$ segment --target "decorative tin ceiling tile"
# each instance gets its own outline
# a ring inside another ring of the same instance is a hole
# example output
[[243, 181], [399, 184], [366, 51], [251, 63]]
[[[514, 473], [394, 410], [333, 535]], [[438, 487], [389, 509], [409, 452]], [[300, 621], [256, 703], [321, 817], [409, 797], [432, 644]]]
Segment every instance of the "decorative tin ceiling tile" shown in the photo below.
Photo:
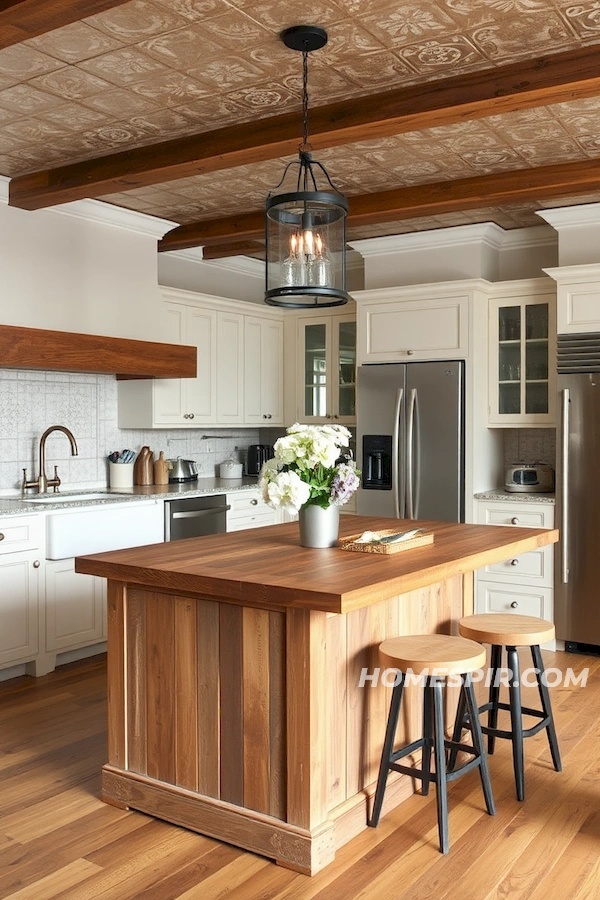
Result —
[[82, 69], [118, 86], [126, 85], [143, 80], [159, 72], [169, 71], [162, 63], [135, 49], [130, 47], [120, 49], [80, 63]]
[[528, 143], [516, 143], [514, 149], [530, 166], [552, 165], [556, 160], [557, 156], [563, 161], [586, 159], [586, 150], [590, 156], [600, 155], [600, 147], [596, 142], [594, 146], [594, 138], [590, 136], [592, 143], [588, 146], [584, 143], [585, 138], [580, 140], [581, 147], [576, 142], [567, 139], [561, 140], [554, 139], [550, 140], [544, 140]]
[[456, 31], [456, 25], [452, 18], [444, 11], [443, 5], [422, 0], [416, 2], [399, 4], [380, 10], [374, 15], [361, 16], [360, 21], [367, 29], [380, 38], [385, 46], [397, 48], [419, 41], [425, 41], [450, 35]]
[[208, 88], [204, 87], [196, 80], [183, 73], [165, 70], [165, 72], [132, 85], [132, 90], [161, 106], [176, 106], [203, 96], [208, 93]]
[[583, 38], [597, 38], [600, 33], [600, 23], [598, 3], [592, 0], [592, 2], [576, 3], [568, 3], [564, 9], [563, 14], [570, 25], [576, 33]]
[[57, 95], [62, 100], [79, 100], [96, 95], [112, 87], [108, 82], [84, 71], [73, 67], [63, 67], [57, 71], [31, 80], [29, 85]]
[[142, 42], [138, 45], [147, 55], [176, 70], [185, 70], [194, 67], [223, 53], [221, 46], [213, 42], [212, 37], [208, 37], [200, 25], [189, 26]]
[[74, 103], [60, 105], [54, 109], [44, 111], [39, 117], [40, 119], [56, 125], [61, 126], [68, 131], [76, 131], [87, 130], [106, 121], [107, 115], [95, 110], [89, 109], [82, 105]]
[[121, 42], [81, 22], [76, 22], [56, 30], [32, 39], [25, 45], [18, 45], [18, 49], [22, 50], [25, 46], [29, 46], [59, 60], [72, 64], [116, 49], [122, 46]]
[[567, 49], [576, 45], [575, 37], [564, 21], [558, 14], [547, 9], [543, 11], [530, 13], [517, 19], [508, 19], [500, 13], [497, 22], [472, 32], [472, 41], [490, 60], [503, 61], [518, 58], [522, 56], [531, 57], [542, 50], [547, 53], [560, 49]]
[[407, 86], [407, 76], [414, 76], [413, 69], [392, 52], [388, 50], [357, 57], [338, 63], [337, 70], [355, 83], [363, 94], [365, 90], [390, 89], [391, 85]]
[[231, 8], [229, 11], [220, 16], [205, 20], [203, 24], [204, 31], [227, 50], [244, 51], [267, 39], [268, 32], [261, 26], [239, 11]]
[[36, 114], [42, 110], [50, 108], [64, 102], [59, 98], [36, 88], [30, 84], [25, 83], [13, 86], [0, 91], [0, 107], [19, 112], [22, 116], [27, 115]]
[[485, 67], [486, 60], [482, 53], [463, 35], [454, 35], [444, 39], [436, 39], [421, 43], [412, 44], [396, 50], [403, 61], [421, 75], [435, 75], [447, 77], [472, 69]]
[[85, 105], [113, 117], [118, 120], [158, 109], [156, 102], [152, 104], [150, 100], [124, 89], [120, 90], [114, 89], [85, 100]]
[[200, 65], [189, 68], [189, 74], [216, 92], [227, 91], [264, 80], [265, 74], [263, 70], [254, 64], [235, 55], [226, 55], [218, 58], [210, 59]]
[[154, 0], [156, 6], [162, 6], [188, 20], [192, 21], [203, 20], [211, 16], [220, 14], [228, 10], [230, 5], [226, 0]]
[[309, 19], [311, 23], [318, 23], [319, 27], [329, 28], [334, 22], [338, 22], [344, 18], [344, 14], [338, 5], [330, 0], [314, 0], [309, 4], [309, 15], [299, 14], [298, 9], [294, 4], [280, 0], [229, 0], [231, 6], [235, 7], [254, 20], [276, 34], [288, 27], [295, 26], [300, 22]]
[[134, 43], [162, 33], [182, 27], [187, 24], [185, 19], [171, 12], [163, 6], [159, 6], [140, 0], [132, 0], [130, 2], [102, 13], [83, 19], [84, 23], [111, 35], [124, 43]]
[[61, 68], [63, 64], [52, 57], [29, 46], [16, 45], [0, 50], [0, 73], [13, 79], [13, 83], [22, 80], [26, 80], [38, 75]]

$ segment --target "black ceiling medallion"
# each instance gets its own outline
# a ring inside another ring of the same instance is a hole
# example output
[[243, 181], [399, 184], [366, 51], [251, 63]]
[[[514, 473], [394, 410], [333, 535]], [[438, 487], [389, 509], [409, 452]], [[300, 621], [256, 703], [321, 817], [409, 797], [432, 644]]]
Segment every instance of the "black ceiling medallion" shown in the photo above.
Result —
[[308, 138], [308, 53], [323, 47], [327, 41], [327, 31], [316, 26], [300, 26], [285, 29], [280, 36], [287, 47], [303, 53], [303, 103], [302, 142], [299, 147], [299, 158], [286, 165], [281, 181], [266, 200], [266, 281], [265, 303], [275, 306], [289, 308], [307, 308], [339, 306], [347, 303], [349, 296], [346, 290], [346, 230], [347, 200], [333, 185], [323, 165], [313, 159]]

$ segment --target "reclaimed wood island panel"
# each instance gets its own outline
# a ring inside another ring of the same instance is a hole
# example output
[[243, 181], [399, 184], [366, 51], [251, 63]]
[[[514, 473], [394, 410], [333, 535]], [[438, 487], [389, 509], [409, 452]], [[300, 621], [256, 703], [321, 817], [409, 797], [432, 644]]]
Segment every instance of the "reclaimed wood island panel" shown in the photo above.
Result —
[[[119, 806], [133, 808], [257, 853], [311, 875], [333, 861], [337, 849], [365, 828], [385, 730], [390, 688], [370, 682], [360, 688], [361, 670], [378, 667], [378, 644], [387, 637], [411, 633], [450, 633], [461, 615], [472, 613], [472, 574], [475, 569], [557, 541], [557, 530], [404, 521], [342, 515], [340, 536], [392, 527], [400, 532], [416, 525], [434, 531], [434, 544], [391, 555], [345, 552], [339, 548], [311, 549], [299, 547], [297, 522], [77, 558], [76, 571], [108, 578], [108, 657], [109, 755], [103, 771], [103, 800]], [[390, 776], [385, 809], [395, 806], [413, 792], [413, 782], [404, 776]], [[413, 738], [420, 726], [419, 693], [415, 692], [399, 731], [399, 741]]]

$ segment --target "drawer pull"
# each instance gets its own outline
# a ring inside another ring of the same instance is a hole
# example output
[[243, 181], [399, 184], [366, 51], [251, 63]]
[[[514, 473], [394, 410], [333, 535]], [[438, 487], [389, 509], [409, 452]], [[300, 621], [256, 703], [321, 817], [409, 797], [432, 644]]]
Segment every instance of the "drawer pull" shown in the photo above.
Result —
[[33, 563], [33, 567], [35, 568], [39, 568], [41, 564], [39, 560], [35, 560]]
[[517, 601], [513, 601], [510, 605], [511, 608], [513, 609], [517, 609], [518, 607], [518, 603]]
[[513, 566], [518, 566], [519, 562], [520, 561], [516, 558], [510, 560], [510, 565]]
[[516, 525], [519, 523], [519, 519], [516, 516], [511, 519], [511, 524]]
[[4, 540], [5, 536], [3, 532], [2, 534], [0, 531], [0, 541], [3, 540]]
[[257, 504], [258, 506], [258, 500], [255, 498], [254, 498], [250, 500], [250, 505], [256, 506]]

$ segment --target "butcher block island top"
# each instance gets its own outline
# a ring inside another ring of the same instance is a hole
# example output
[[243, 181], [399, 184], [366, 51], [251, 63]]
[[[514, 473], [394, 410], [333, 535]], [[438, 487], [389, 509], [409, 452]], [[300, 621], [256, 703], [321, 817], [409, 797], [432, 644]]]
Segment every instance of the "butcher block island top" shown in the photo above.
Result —
[[392, 528], [399, 532], [418, 527], [434, 534], [434, 544], [391, 555], [347, 553], [337, 547], [317, 550], [300, 547], [297, 522], [100, 554], [76, 559], [76, 571], [161, 589], [206, 594], [236, 603], [264, 608], [299, 607], [327, 612], [343, 613], [458, 575], [529, 551], [558, 540], [558, 532], [554, 530], [388, 519], [346, 515], [340, 519], [340, 537]]
[[[434, 544], [388, 555], [300, 547], [298, 523], [293, 523], [111, 552], [76, 559], [76, 571], [108, 578], [108, 763], [103, 767], [102, 795], [105, 802], [143, 812], [267, 857], [305, 874], [313, 874], [334, 861], [336, 850], [366, 828], [382, 749], [391, 688], [373, 676], [383, 664], [377, 648], [383, 640], [403, 634], [455, 633], [458, 619], [473, 612], [473, 570], [555, 542], [559, 533], [549, 530], [392, 520], [348, 515], [340, 518], [341, 538], [366, 531], [425, 529], [434, 533]], [[398, 744], [420, 736], [422, 691], [408, 684]], [[383, 812], [396, 806], [413, 792], [413, 780], [391, 772]], [[449, 686], [448, 708], [457, 702]]]

